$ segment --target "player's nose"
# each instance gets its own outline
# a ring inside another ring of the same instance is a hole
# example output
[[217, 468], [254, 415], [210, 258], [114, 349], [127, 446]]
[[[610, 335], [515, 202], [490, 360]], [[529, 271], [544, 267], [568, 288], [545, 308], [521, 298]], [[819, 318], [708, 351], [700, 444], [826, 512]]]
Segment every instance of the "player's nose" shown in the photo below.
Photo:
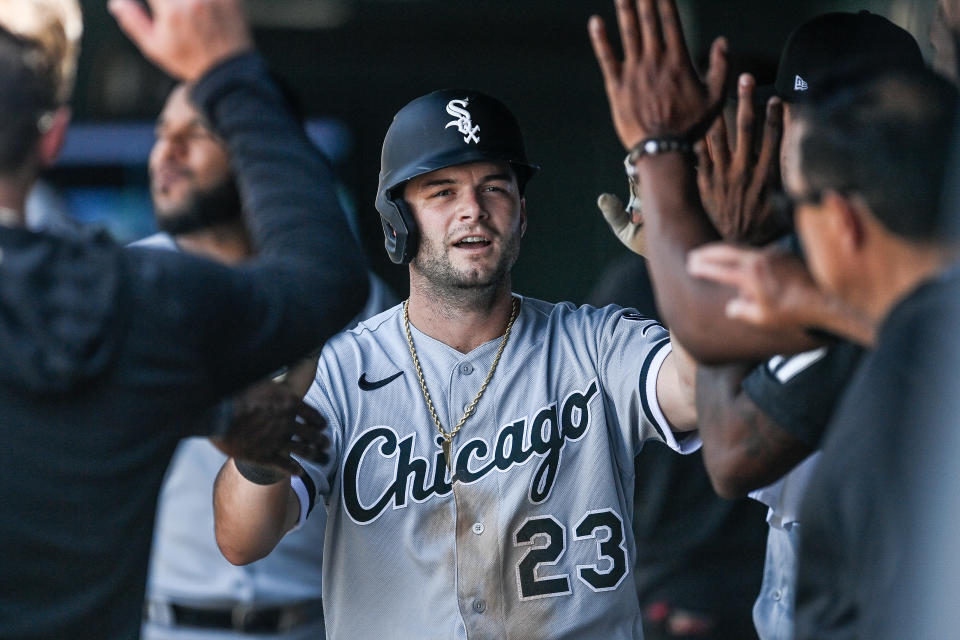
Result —
[[457, 215], [458, 219], [467, 221], [474, 220], [486, 217], [486, 213], [482, 199], [476, 191], [470, 189], [464, 190], [457, 202]]

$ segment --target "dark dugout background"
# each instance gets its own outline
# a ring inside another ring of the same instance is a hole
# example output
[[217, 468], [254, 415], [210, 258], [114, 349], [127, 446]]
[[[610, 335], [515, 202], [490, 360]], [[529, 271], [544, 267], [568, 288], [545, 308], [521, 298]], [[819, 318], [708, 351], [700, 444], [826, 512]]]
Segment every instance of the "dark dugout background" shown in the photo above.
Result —
[[[406, 293], [406, 269], [390, 264], [383, 250], [379, 219], [373, 206], [382, 137], [394, 113], [410, 99], [440, 87], [471, 87], [500, 97], [516, 114], [524, 128], [529, 156], [544, 168], [527, 189], [529, 226], [514, 282], [515, 291], [545, 299], [582, 301], [607, 262], [624, 250], [608, 230], [594, 203], [602, 190], [624, 195], [623, 151], [613, 132], [600, 76], [587, 38], [586, 21], [593, 12], [602, 15], [615, 33], [612, 0], [247, 0], [259, 48], [300, 98], [305, 113], [312, 117], [331, 117], [342, 121], [352, 133], [353, 146], [339, 170], [358, 211], [364, 244], [374, 269], [402, 294]], [[755, 70], [761, 83], [772, 78], [780, 48], [788, 33], [803, 20], [826, 11], [867, 9], [885, 15], [912, 32], [926, 52], [935, 0], [802, 1], [798, 0], [680, 0], [681, 14], [695, 59], [718, 34], [728, 36], [735, 69]], [[172, 83], [140, 57], [107, 14], [104, 0], [83, 0], [86, 26], [74, 107], [74, 122], [121, 123], [154, 119]], [[133, 176], [125, 176], [145, 183], [145, 175]], [[97, 171], [82, 179], [96, 180]]]

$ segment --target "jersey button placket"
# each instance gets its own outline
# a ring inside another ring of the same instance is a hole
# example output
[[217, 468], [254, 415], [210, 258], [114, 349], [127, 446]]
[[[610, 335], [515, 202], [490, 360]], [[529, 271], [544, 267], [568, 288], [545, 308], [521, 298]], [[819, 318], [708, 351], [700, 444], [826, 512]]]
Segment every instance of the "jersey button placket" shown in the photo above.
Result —
[[[469, 458], [460, 461], [466, 469], [470, 482], [458, 481], [453, 484], [452, 491], [455, 506], [456, 530], [457, 595], [467, 637], [479, 639], [506, 637], [500, 591], [497, 587], [500, 581], [501, 551], [498, 544], [497, 510], [500, 498], [497, 488], [497, 473], [487, 473], [479, 477], [474, 476], [488, 461], [489, 455], [478, 457], [475, 445]], [[496, 345], [490, 344], [477, 353], [454, 362], [450, 370], [449, 409], [462, 406], [464, 412], [473, 402], [492, 363]], [[496, 437], [493, 406], [499, 381], [495, 374], [488, 388], [454, 440], [454, 472], [457, 468], [457, 454], [466, 443], [479, 438], [491, 446]], [[451, 427], [465, 414], [459, 413], [449, 416]]]

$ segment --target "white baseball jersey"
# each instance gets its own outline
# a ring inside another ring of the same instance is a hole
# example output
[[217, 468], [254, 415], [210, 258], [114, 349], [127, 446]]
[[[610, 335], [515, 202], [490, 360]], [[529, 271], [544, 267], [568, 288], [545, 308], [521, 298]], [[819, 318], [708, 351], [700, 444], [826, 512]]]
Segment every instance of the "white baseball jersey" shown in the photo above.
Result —
[[[322, 351], [316, 379], [306, 399], [330, 420], [332, 462], [322, 467], [304, 463], [307, 477], [293, 479], [304, 518], [318, 498], [326, 503], [328, 518], [324, 559], [325, 611], [329, 638], [605, 638], [642, 638], [640, 610], [631, 571], [636, 556], [632, 531], [634, 459], [646, 439], [657, 438], [678, 450], [696, 448], [693, 436], [678, 445], [656, 401], [656, 378], [671, 347], [663, 326], [630, 310], [556, 305], [526, 298], [497, 369], [476, 410], [453, 441], [452, 479], [444, 461], [436, 428], [425, 403], [404, 332], [402, 304], [330, 340]], [[499, 346], [499, 337], [464, 354], [410, 327], [426, 382], [444, 429], [451, 430], [478, 391]]]

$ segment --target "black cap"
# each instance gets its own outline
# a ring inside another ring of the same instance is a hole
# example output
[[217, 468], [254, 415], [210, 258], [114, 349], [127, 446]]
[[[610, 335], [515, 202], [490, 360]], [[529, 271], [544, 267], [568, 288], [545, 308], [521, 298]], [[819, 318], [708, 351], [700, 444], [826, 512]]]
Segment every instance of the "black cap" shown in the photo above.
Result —
[[920, 49], [914, 37], [907, 31], [882, 16], [865, 11], [857, 13], [836, 12], [820, 15], [801, 25], [791, 33], [782, 52], [775, 83], [775, 93], [787, 102], [802, 99], [818, 78], [842, 68], [862, 67], [879, 70], [894, 67], [924, 67], [924, 62]]

